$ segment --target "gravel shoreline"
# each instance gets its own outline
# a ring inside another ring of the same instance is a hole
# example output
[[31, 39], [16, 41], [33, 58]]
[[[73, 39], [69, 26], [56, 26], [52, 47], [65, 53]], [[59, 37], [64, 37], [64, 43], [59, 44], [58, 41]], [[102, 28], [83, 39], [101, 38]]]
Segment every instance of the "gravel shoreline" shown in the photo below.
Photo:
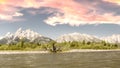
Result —
[[28, 54], [41, 53], [50, 53], [47, 51], [0, 51], [0, 54]]
[[[116, 49], [104, 50], [100, 50], [88, 49], [71, 49], [73, 50], [64, 51], [60, 53], [64, 53], [77, 52], [99, 52], [112, 51], [120, 51], [120, 49]], [[42, 53], [51, 53], [48, 51], [0, 51], [0, 54], [29, 54]]]
[[120, 49], [111, 49], [107, 50], [95, 49], [97, 50], [93, 49], [71, 49], [73, 50], [65, 51], [66, 52], [98, 52], [111, 51], [120, 51]]

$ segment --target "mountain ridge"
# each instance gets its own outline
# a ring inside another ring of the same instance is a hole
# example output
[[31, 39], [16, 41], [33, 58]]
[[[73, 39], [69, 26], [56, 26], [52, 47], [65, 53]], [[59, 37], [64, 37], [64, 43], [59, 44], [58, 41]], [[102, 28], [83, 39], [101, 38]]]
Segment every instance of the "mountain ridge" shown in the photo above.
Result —
[[[36, 32], [33, 31], [29, 29], [25, 30], [22, 30], [22, 28], [20, 28], [14, 33], [12, 33], [8, 32], [7, 34], [0, 38], [0, 43], [5, 44], [16, 43], [20, 41], [22, 39], [24, 39], [25, 42], [34, 42], [38, 43], [41, 42], [45, 43], [46, 42], [52, 41], [53, 40], [47, 37], [45, 37]], [[35, 41], [39, 41], [37, 42]]]
[[[23, 28], [19, 28], [15, 33], [11, 33], [9, 32], [4, 35], [5, 36], [0, 37], [0, 44], [4, 44], [8, 43], [6, 44], [12, 43], [16, 43], [20, 41], [22, 39], [23, 39], [27, 42], [34, 42], [39, 43], [44, 42], [45, 43], [51, 41], [52, 41], [54, 40], [53, 39], [46, 37], [40, 34], [29, 29], [23, 30], [21, 29]], [[87, 34], [77, 33], [79, 32], [76, 32], [72, 33], [64, 34], [60, 36], [55, 40], [54, 41], [58, 42], [63, 42], [76, 41], [80, 41], [95, 42], [99, 42], [104, 41], [110, 43], [120, 43], [120, 36], [118, 33], [117, 35], [115, 34], [111, 36], [103, 37], [100, 38], [96, 36]]]
[[100, 39], [110, 43], [120, 43], [120, 34], [113, 34], [113, 35], [105, 37], [103, 37]]

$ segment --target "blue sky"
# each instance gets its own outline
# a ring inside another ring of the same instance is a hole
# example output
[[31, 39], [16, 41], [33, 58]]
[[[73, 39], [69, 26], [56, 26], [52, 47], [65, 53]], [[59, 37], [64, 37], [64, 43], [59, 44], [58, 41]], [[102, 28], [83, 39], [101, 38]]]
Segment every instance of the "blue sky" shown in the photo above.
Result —
[[[21, 2], [18, 1], [20, 0], [0, 0], [0, 6], [4, 7], [2, 8], [4, 9], [0, 9], [0, 36], [2, 36], [6, 34], [8, 32], [14, 33], [17, 29], [22, 28], [23, 30], [28, 29], [30, 29], [43, 35], [54, 39], [60, 36], [61, 35], [75, 32], [88, 34], [98, 36], [98, 37], [109, 36], [115, 34], [120, 34], [120, 2], [112, 0], [90, 0], [92, 1], [86, 0], [66, 0], [65, 2], [53, 0], [21, 0]], [[14, 3], [15, 1], [16, 5]]]

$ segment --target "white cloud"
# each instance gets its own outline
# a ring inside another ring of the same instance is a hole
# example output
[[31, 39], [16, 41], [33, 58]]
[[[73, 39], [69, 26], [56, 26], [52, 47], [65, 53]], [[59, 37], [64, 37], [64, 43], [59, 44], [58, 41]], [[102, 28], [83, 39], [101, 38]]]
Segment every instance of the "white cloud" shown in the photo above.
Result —
[[16, 12], [14, 12], [16, 13], [12, 15], [16, 17], [17, 16], [23, 16], [24, 14]]

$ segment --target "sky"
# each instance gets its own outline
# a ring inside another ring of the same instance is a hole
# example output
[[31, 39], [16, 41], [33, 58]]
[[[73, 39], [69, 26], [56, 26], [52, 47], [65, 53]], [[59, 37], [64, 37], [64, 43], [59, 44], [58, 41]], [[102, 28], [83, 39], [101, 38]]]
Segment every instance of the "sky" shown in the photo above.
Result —
[[6, 34], [8, 32], [14, 33], [17, 29], [22, 28], [23, 30], [30, 29], [41, 34], [41, 35], [49, 37], [54, 39], [60, 36], [60, 35], [77, 32], [79, 33], [83, 33], [98, 36], [98, 37], [109, 36], [115, 34], [120, 34], [120, 0], [63, 0], [65, 1], [61, 0], [0, 0], [0, 36], [2, 36]]

